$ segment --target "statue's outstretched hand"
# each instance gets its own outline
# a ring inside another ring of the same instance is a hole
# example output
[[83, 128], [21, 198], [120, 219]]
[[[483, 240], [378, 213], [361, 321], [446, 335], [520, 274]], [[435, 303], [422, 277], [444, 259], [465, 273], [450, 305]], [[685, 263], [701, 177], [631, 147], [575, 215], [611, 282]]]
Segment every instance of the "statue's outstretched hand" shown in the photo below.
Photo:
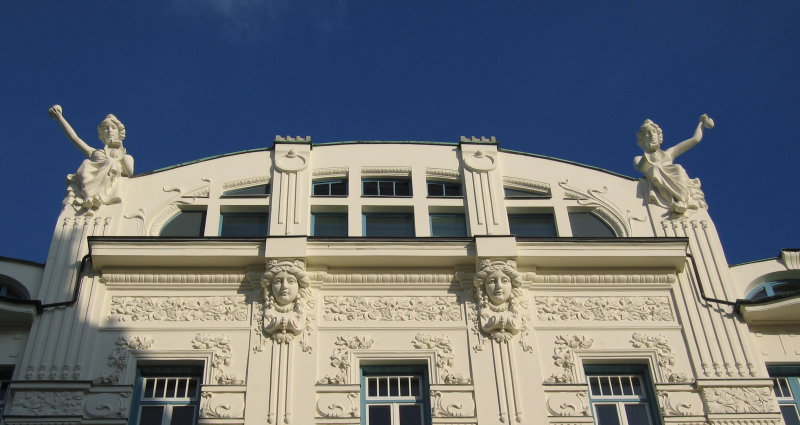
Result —
[[714, 126], [714, 121], [707, 114], [703, 114], [700, 116], [700, 120], [703, 126], [707, 129], [713, 128]]
[[62, 116], [62, 107], [59, 105], [55, 105], [50, 108], [49, 107], [48, 113], [51, 119], [57, 119], [61, 114]]

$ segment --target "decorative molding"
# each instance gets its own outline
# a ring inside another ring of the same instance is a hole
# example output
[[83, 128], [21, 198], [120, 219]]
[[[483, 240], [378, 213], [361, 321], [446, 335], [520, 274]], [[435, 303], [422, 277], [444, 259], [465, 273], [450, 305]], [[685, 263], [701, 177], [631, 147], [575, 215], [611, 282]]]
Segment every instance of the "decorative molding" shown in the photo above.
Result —
[[215, 371], [215, 383], [219, 385], [240, 385], [244, 383], [243, 379], [239, 379], [234, 375], [229, 375], [224, 371], [232, 363], [232, 349], [229, 337], [224, 335], [214, 336], [198, 333], [191, 342], [193, 349], [209, 349], [213, 351], [213, 355], [211, 365]]
[[315, 272], [311, 274], [314, 281], [333, 284], [451, 284], [454, 280], [454, 273], [383, 273], [379, 274], [375, 273], [339, 273], [333, 274], [325, 272]]
[[677, 281], [676, 275], [672, 273], [658, 274], [554, 274], [541, 274], [525, 273], [533, 283], [558, 284], [671, 284]]
[[564, 189], [564, 199], [569, 199], [576, 200], [578, 204], [583, 206], [592, 207], [592, 212], [608, 223], [615, 231], [618, 237], [625, 237], [629, 236], [631, 232], [630, 225], [628, 218], [630, 211], [625, 214], [610, 201], [603, 196], [609, 191], [606, 185], [599, 189], [588, 188], [585, 192], [581, 190], [569, 185], [569, 180], [564, 180], [557, 183]]
[[571, 392], [558, 392], [548, 393], [547, 404], [548, 410], [552, 416], [569, 417], [583, 417], [590, 416], [590, 412], [588, 400], [588, 395], [587, 391], [573, 391]]
[[146, 211], [142, 208], [138, 208], [135, 213], [127, 214], [123, 214], [124, 219], [133, 219], [137, 220], [136, 225], [137, 223], [137, 236], [144, 236], [145, 234]]
[[508, 342], [516, 335], [521, 333], [520, 343], [525, 351], [532, 351], [532, 347], [524, 340], [527, 333], [528, 302], [521, 288], [523, 282], [521, 273], [517, 272], [515, 260], [500, 260], [482, 259], [479, 264], [479, 270], [475, 273], [473, 283], [473, 298], [478, 305], [480, 326], [481, 330], [497, 342]]
[[358, 417], [359, 403], [359, 394], [355, 392], [348, 392], [346, 393], [328, 393], [318, 394], [318, 398], [316, 404], [317, 412], [319, 417], [330, 418], [349, 418]]
[[279, 142], [302, 143], [311, 143], [311, 136], [289, 136], [291, 135], [284, 136], [276, 135], [274, 141], [275, 142]]
[[657, 394], [659, 401], [661, 412], [663, 416], [685, 416], [702, 415], [703, 413], [701, 409], [695, 409], [692, 398], [696, 397], [696, 393], [658, 391]]
[[116, 346], [109, 355], [107, 365], [112, 368], [112, 372], [108, 374], [100, 376], [93, 381], [96, 383], [110, 385], [119, 383], [120, 376], [127, 366], [128, 358], [128, 352], [131, 350], [143, 350], [150, 349], [154, 343], [153, 337], [147, 336], [120, 336], [116, 342]]
[[264, 175], [262, 176], [258, 176], [242, 179], [227, 182], [223, 183], [223, 190], [226, 191], [232, 190], [269, 183], [270, 180], [268, 175]]
[[84, 393], [80, 391], [24, 391], [14, 390], [10, 408], [5, 413], [5, 415], [19, 416], [35, 416], [39, 417], [48, 416], [74, 416], [81, 415], [81, 410], [84, 400]]
[[411, 167], [401, 167], [379, 166], [364, 166], [361, 171], [362, 175], [399, 175], [410, 176], [411, 172]]
[[647, 335], [638, 333], [634, 333], [630, 342], [634, 348], [647, 348], [656, 350], [658, 366], [662, 369], [663, 375], [667, 380], [667, 382], [678, 383], [690, 382], [692, 380], [684, 373], [678, 373], [673, 370], [675, 363], [675, 357], [666, 337], [662, 335]]
[[180, 212], [180, 208], [176, 205], [171, 203], [159, 212], [152, 220], [150, 224], [148, 233], [150, 236], [154, 236], [158, 235], [166, 219], [175, 215]]
[[117, 272], [103, 273], [102, 277], [102, 281], [108, 285], [187, 285], [210, 284], [233, 284], [240, 285], [244, 283], [249, 283], [246, 274], [221, 271], [217, 273], [210, 272], [202, 273], [183, 272], [167, 273], [150, 273], [115, 271]]
[[433, 417], [444, 418], [472, 417], [475, 416], [475, 404], [473, 396], [471, 392], [446, 392], [433, 390], [430, 392], [431, 402], [431, 412]]
[[336, 297], [323, 297], [324, 319], [332, 321], [434, 321], [443, 322], [463, 320], [461, 306], [458, 302], [457, 298], [441, 296], [435, 297], [354, 297], [336, 296]]
[[224, 297], [112, 297], [109, 312], [108, 320], [121, 322], [128, 321], [246, 321], [248, 317], [248, 307], [245, 296], [228, 296]]
[[552, 357], [555, 365], [560, 371], [553, 374], [545, 380], [545, 383], [572, 383], [576, 382], [575, 362], [573, 350], [578, 349], [587, 349], [592, 347], [593, 340], [580, 335], [556, 335], [554, 353]]
[[297, 153], [294, 149], [290, 149], [287, 153], [275, 160], [275, 168], [281, 172], [290, 173], [296, 173], [306, 168], [309, 162], [307, 155]]
[[447, 384], [470, 384], [471, 380], [461, 374], [453, 374], [451, 370], [453, 366], [455, 356], [454, 355], [450, 339], [445, 336], [433, 336], [422, 334], [417, 334], [411, 342], [412, 346], [416, 349], [428, 349], [436, 351], [436, 366], [441, 382]]
[[559, 296], [557, 297], [535, 297], [535, 302], [537, 309], [537, 319], [547, 321], [675, 321], [669, 297], [567, 297]]
[[127, 418], [131, 402], [132, 392], [121, 392], [117, 393], [103, 393], [87, 394], [84, 409], [85, 415], [91, 418]]
[[244, 402], [241, 395], [228, 393], [217, 393], [209, 391], [201, 391], [201, 400], [199, 414], [200, 418], [228, 419], [233, 418], [242, 418], [244, 413]]
[[488, 136], [490, 137], [481, 136], [477, 137], [473, 136], [460, 136], [459, 141], [461, 143], [497, 143], [495, 136]]
[[480, 173], [481, 172], [488, 172], [494, 170], [497, 165], [497, 159], [495, 154], [488, 154], [479, 149], [472, 154], [468, 154], [464, 153], [463, 160], [464, 166], [471, 171]]
[[704, 387], [702, 391], [708, 413], [713, 414], [720, 413], [724, 414], [731, 413], [778, 413], [779, 409], [770, 387]]
[[429, 166], [426, 170], [426, 176], [436, 178], [442, 178], [450, 180], [455, 180], [459, 179], [461, 175], [458, 170], [451, 169], [431, 168]]
[[781, 250], [780, 258], [788, 270], [800, 270], [800, 250], [788, 250], [784, 249], [786, 250]]
[[312, 177], [347, 177], [349, 174], [349, 167], [328, 167], [326, 168], [317, 168], [312, 171]]
[[375, 341], [370, 336], [338, 336], [334, 344], [334, 349], [330, 358], [331, 360], [330, 365], [337, 369], [335, 374], [329, 374], [317, 381], [318, 384], [346, 384], [348, 379], [348, 374], [351, 366], [350, 351], [356, 349], [370, 349]]
[[289, 343], [298, 335], [303, 335], [300, 342], [303, 351], [310, 353], [312, 349], [310, 345], [311, 315], [314, 305], [309, 277], [305, 271], [305, 264], [303, 260], [285, 261], [278, 261], [270, 258], [267, 262], [267, 269], [259, 281], [262, 288], [262, 299], [264, 303], [263, 316], [263, 330], [278, 344]]
[[502, 179], [503, 183], [518, 187], [526, 190], [544, 195], [551, 195], [551, 186], [549, 183], [532, 180], [521, 178], [516, 177], [504, 176]]

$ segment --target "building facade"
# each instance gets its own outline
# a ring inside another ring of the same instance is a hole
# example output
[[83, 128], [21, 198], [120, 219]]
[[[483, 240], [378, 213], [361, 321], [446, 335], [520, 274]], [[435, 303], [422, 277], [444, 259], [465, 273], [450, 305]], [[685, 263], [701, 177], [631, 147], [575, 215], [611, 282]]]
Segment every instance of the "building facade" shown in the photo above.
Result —
[[778, 258], [729, 267], [700, 186], [674, 159], [698, 142], [714, 122], [703, 116], [692, 138], [663, 150], [660, 127], [647, 120], [637, 135], [643, 154], [633, 161], [644, 177], [630, 178], [589, 166], [501, 149], [494, 138], [463, 138], [457, 143], [397, 142], [351, 142], [312, 145], [310, 138], [277, 137], [270, 148], [222, 155], [135, 176], [132, 158], [123, 148], [124, 126], [112, 115], [99, 125], [104, 148], [93, 149], [76, 136], [58, 107], [50, 112], [87, 158], [72, 176], [45, 265], [0, 258], [0, 357], [4, 424], [328, 424], [615, 424], [750, 425], [797, 424], [800, 383], [799, 323], [800, 251], [783, 250]]

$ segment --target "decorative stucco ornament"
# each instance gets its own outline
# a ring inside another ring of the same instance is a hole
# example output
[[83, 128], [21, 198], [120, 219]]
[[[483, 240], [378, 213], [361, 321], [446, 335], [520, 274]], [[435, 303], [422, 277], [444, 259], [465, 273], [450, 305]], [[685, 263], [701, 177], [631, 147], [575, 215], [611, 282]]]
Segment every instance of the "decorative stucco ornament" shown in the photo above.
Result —
[[688, 175], [682, 166], [673, 162], [676, 158], [699, 143], [703, 136], [703, 128], [711, 129], [714, 125], [714, 121], [703, 113], [692, 137], [683, 141], [668, 149], [662, 151], [663, 133], [660, 127], [652, 121], [648, 119], [644, 121], [637, 134], [637, 143], [643, 151], [643, 155], [634, 157], [634, 165], [636, 169], [643, 173], [650, 184], [648, 201], [668, 209], [674, 217], [679, 217], [685, 214], [690, 214], [701, 208], [707, 208], [699, 179], [690, 179]]
[[521, 289], [522, 281], [522, 275], [516, 269], [516, 262], [512, 260], [502, 261], [493, 261], [485, 259], [480, 262], [480, 269], [476, 274], [474, 280], [474, 297], [479, 307], [479, 318], [481, 330], [498, 342], [508, 341], [515, 335], [526, 329], [526, 318], [527, 302]]
[[79, 214], [91, 215], [103, 205], [108, 205], [121, 202], [121, 190], [119, 182], [120, 177], [128, 177], [133, 174], [134, 162], [133, 157], [128, 155], [122, 143], [126, 135], [125, 126], [112, 114], [107, 115], [98, 127], [98, 136], [104, 146], [100, 149], [94, 149], [81, 139], [66, 120], [63, 115], [61, 106], [55, 105], [49, 109], [49, 116], [57, 121], [67, 136], [88, 159], [84, 160], [75, 174], [69, 174], [67, 178], [68, 188], [64, 205], [72, 205]]
[[261, 276], [262, 296], [264, 301], [263, 324], [263, 330], [268, 334], [278, 343], [289, 343], [295, 336], [303, 333], [307, 330], [311, 305], [311, 299], [310, 279], [305, 271], [305, 265], [302, 260], [286, 261], [268, 260], [266, 272]]

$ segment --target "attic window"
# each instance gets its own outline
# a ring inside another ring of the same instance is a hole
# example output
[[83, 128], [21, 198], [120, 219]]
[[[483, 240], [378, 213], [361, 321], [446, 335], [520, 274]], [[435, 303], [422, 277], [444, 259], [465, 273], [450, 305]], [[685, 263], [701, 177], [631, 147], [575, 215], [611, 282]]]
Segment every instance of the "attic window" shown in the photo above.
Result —
[[540, 192], [513, 187], [504, 187], [504, 196], [507, 198], [542, 198], [547, 199], [551, 197], [551, 195], [548, 190], [548, 192]]
[[253, 197], [266, 196], [270, 194], [270, 184], [262, 184], [233, 190], [225, 191], [222, 196], [241, 197]]
[[747, 298], [755, 300], [780, 295], [796, 293], [800, 296], [800, 279], [794, 280], [786, 280], [767, 282], [755, 288]]

